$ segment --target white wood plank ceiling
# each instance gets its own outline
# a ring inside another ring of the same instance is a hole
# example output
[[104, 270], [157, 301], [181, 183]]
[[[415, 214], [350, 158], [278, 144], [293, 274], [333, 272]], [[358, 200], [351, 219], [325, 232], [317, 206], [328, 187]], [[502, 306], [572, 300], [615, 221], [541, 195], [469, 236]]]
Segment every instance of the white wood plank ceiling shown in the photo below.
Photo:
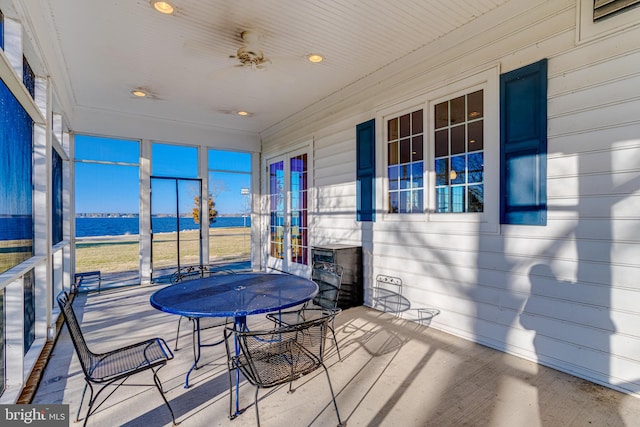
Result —
[[[71, 0], [59, 1], [31, 0], [23, 5], [37, 29], [30, 43], [46, 47], [47, 56], [41, 60], [60, 87], [69, 92], [69, 102], [75, 111], [116, 112], [133, 116], [152, 117], [204, 126], [258, 133], [320, 100], [365, 77], [447, 34], [509, 0], [331, 0], [319, 1], [281, 0], [172, 0], [176, 12], [172, 15], [161, 15], [154, 10], [148, 0]], [[258, 46], [269, 60], [262, 71], [238, 67], [239, 59], [231, 58], [243, 44], [241, 33], [247, 29], [258, 35]], [[143, 88], [152, 96], [138, 100], [130, 93], [133, 88]], [[311, 53], [323, 54], [325, 60], [313, 65], [305, 57]], [[239, 117], [236, 113], [242, 110], [250, 112], [250, 117]]]

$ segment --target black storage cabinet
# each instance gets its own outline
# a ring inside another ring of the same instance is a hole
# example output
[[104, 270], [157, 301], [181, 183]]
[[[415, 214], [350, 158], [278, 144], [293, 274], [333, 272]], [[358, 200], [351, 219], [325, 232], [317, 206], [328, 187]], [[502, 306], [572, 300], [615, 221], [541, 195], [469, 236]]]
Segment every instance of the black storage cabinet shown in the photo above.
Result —
[[343, 267], [343, 273], [341, 289], [338, 302], [338, 306], [343, 309], [351, 307], [358, 306], [363, 304], [363, 283], [362, 260], [362, 247], [342, 244], [329, 244], [325, 245], [312, 247], [312, 260], [327, 262], [338, 264]]

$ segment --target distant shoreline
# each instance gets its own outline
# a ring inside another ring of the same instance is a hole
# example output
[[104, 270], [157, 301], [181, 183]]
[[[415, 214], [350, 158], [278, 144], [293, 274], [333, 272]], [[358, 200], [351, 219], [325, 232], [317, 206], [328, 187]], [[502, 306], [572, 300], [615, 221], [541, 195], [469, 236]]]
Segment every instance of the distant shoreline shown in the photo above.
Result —
[[[123, 236], [140, 234], [140, 217], [77, 217], [75, 220], [75, 233], [77, 237]], [[201, 225], [191, 217], [160, 217], [153, 217], [150, 226], [156, 234], [170, 232], [174, 232], [177, 230], [199, 230]], [[251, 221], [251, 217], [218, 217], [214, 222], [209, 225], [210, 229], [233, 227], [241, 228], [250, 227]]]
[[[78, 242], [88, 241], [105, 240], [111, 241], [120, 240], [138, 240], [140, 235], [138, 234], [125, 234], [121, 235], [86, 236], [78, 237], [74, 238]], [[245, 228], [249, 232], [250, 227], [219, 227], [215, 228], [209, 228], [209, 234], [224, 234], [228, 235], [233, 234], [242, 235]], [[171, 232], [162, 232], [154, 233], [154, 235], [160, 235], [165, 236], [175, 234], [178, 232], [173, 231]], [[186, 233], [195, 234], [200, 230], [195, 230], [182, 230], [181, 233]], [[229, 231], [235, 231], [235, 233], [229, 233]]]

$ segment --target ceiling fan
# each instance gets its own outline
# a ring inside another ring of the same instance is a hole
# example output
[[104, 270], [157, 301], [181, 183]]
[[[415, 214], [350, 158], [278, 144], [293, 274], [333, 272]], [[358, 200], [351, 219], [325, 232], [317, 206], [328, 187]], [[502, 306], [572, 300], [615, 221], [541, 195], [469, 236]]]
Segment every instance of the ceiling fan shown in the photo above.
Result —
[[[252, 72], [270, 70], [277, 71], [274, 73], [268, 73], [270, 81], [277, 79], [283, 80], [288, 78], [292, 74], [291, 69], [292, 65], [300, 64], [305, 65], [304, 56], [270, 57], [266, 57], [263, 52], [260, 41], [262, 36], [259, 32], [250, 29], [239, 32], [241, 43], [234, 54], [229, 54], [229, 51], [224, 52], [217, 48], [213, 47], [211, 43], [203, 43], [195, 41], [188, 41], [184, 42], [184, 48], [191, 53], [199, 54], [203, 54], [220, 58], [224, 57], [226, 61], [233, 61], [227, 65], [217, 68], [208, 74], [208, 79], [217, 80], [229, 77], [232, 72], [238, 68]], [[256, 74], [251, 77], [255, 81]]]
[[236, 66], [249, 68], [253, 70], [258, 69], [264, 69], [267, 63], [271, 63], [271, 60], [265, 57], [258, 43], [259, 35], [255, 32], [250, 30], [246, 30], [241, 33], [241, 37], [245, 44], [238, 49], [235, 56], [241, 63]]

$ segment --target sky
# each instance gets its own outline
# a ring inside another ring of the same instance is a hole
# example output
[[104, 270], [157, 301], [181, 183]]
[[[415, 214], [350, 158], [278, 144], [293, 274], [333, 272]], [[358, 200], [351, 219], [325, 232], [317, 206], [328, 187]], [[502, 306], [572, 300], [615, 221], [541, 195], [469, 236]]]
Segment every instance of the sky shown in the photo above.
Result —
[[[139, 213], [139, 141], [121, 140], [78, 135], [75, 137], [76, 147], [76, 159], [91, 161], [76, 163], [76, 213]], [[176, 211], [176, 190], [180, 201], [179, 210], [190, 211], [194, 204], [193, 197], [198, 194], [199, 182], [192, 179], [197, 177], [197, 148], [191, 147], [152, 143], [152, 176], [158, 178], [152, 178], [152, 208], [154, 214], [170, 214]], [[242, 214], [248, 210], [247, 197], [241, 194], [242, 188], [250, 188], [251, 178], [251, 157], [249, 153], [209, 150], [208, 174], [209, 190], [214, 199], [215, 207], [219, 214]], [[107, 164], [94, 162], [116, 162], [119, 164]]]

